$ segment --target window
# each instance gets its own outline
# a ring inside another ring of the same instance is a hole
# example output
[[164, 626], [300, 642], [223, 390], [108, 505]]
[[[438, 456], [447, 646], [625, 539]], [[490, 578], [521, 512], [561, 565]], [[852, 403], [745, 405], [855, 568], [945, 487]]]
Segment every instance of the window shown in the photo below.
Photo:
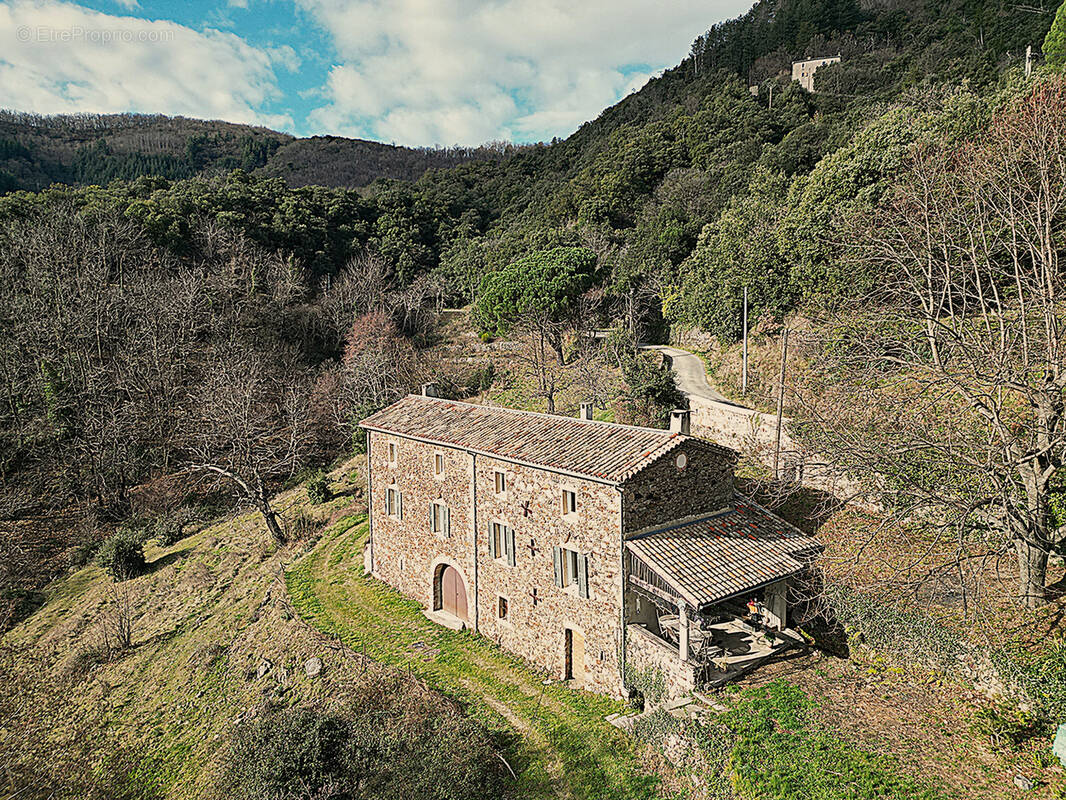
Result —
[[450, 535], [450, 512], [447, 506], [442, 502], [436, 501], [431, 504], [431, 529], [434, 534], [446, 537]]
[[397, 446], [395, 442], [388, 442], [388, 459], [389, 463], [395, 465], [397, 461]]
[[434, 453], [434, 475], [437, 477], [443, 477], [444, 473], [444, 455], [441, 453]]
[[565, 548], [563, 550], [563, 575], [562, 582], [564, 587], [575, 585], [578, 581], [578, 573], [579, 555], [576, 551]]
[[575, 514], [577, 513], [577, 495], [575, 491], [567, 490], [564, 489], [562, 493], [562, 512], [564, 516]]
[[498, 619], [503, 620], [507, 620], [508, 618], [509, 607], [508, 598], [499, 595], [497, 605]]
[[589, 586], [589, 558], [587, 554], [583, 554], [568, 547], [555, 546], [553, 550], [553, 557], [556, 586], [565, 589], [575, 585], [577, 594], [581, 597], [586, 598], [590, 597]]
[[492, 522], [489, 539], [490, 553], [492, 558], [505, 561], [510, 566], [516, 566], [515, 540], [514, 531], [508, 526], [499, 522]]
[[504, 494], [507, 490], [507, 478], [505, 473], [500, 471], [495, 471], [495, 490], [496, 494]]
[[402, 519], [402, 495], [396, 486], [389, 486], [386, 491], [386, 514], [397, 519]]

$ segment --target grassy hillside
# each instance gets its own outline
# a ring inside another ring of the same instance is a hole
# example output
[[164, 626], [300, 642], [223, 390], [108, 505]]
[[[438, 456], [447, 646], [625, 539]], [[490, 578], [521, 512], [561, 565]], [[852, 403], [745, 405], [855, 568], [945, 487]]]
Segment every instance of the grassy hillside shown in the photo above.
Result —
[[[526, 798], [674, 798], [838, 800], [1006, 798], [1013, 764], [996, 755], [972, 729], [976, 705], [946, 684], [875, 661], [859, 664], [816, 653], [760, 671], [745, 685], [726, 688], [699, 716], [655, 714], [639, 722], [632, 737], [609, 725], [603, 717], [624, 707], [615, 701], [571, 689], [469, 632], [453, 632], [427, 621], [415, 603], [365, 575], [361, 562], [366, 529], [358, 498], [362, 481], [353, 462], [332, 473], [336, 500], [311, 506], [302, 487], [279, 495], [277, 505], [308, 539], [278, 551], [256, 516], [237, 516], [211, 523], [169, 548], [149, 548], [147, 573], [117, 585], [97, 567], [80, 568], [47, 586], [45, 604], [5, 636], [0, 647], [0, 754], [0, 786], [25, 797], [208, 798], [223, 796], [229, 746], [242, 721], [255, 719], [271, 708], [327, 707], [359, 688], [391, 675], [409, 695], [451, 703], [510, 743], [502, 754], [515, 774], [512, 796]], [[132, 612], [133, 646], [110, 661], [101, 659], [101, 631], [126, 599]], [[692, 743], [680, 767], [671, 767], [662, 755], [684, 739]], [[311, 658], [322, 659], [321, 673], [310, 676], [305, 668]]]

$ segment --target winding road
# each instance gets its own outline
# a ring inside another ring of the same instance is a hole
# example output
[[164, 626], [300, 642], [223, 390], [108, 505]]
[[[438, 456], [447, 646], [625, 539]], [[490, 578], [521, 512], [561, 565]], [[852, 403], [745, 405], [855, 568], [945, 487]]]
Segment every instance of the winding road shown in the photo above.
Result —
[[737, 405], [725, 396], [708, 383], [705, 364], [700, 357], [690, 352], [674, 347], [666, 345], [640, 344], [640, 349], [658, 352], [670, 358], [678, 386], [687, 396]]

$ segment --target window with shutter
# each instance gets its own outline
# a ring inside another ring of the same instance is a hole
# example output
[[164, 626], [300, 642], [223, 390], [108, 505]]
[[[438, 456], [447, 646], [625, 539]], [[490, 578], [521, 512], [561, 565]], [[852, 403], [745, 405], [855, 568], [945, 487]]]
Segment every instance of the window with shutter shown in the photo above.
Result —
[[490, 555], [493, 559], [499, 558], [500, 550], [499, 532], [500, 526], [498, 523], [492, 523], [490, 527], [489, 545]]
[[506, 526], [505, 531], [507, 546], [507, 558], [509, 566], [516, 566], [516, 551], [514, 530]]
[[554, 580], [556, 587], [563, 587], [562, 548], [556, 545], [553, 549]]
[[578, 565], [577, 578], [579, 596], [583, 598], [589, 598], [588, 561], [588, 556], [583, 554], [578, 556], [577, 567]]
[[450, 512], [447, 506], [441, 502], [433, 502], [430, 507], [431, 515], [431, 529], [434, 534], [448, 536], [450, 532]]

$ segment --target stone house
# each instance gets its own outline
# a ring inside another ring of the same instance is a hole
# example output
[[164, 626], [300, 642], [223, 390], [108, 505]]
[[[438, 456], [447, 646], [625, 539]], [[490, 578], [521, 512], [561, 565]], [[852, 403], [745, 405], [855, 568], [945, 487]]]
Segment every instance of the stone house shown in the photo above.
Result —
[[652, 671], [663, 674], [669, 695], [683, 694], [716, 675], [728, 675], [744, 642], [786, 628], [788, 583], [804, 572], [820, 545], [734, 491], [734, 451], [688, 435], [688, 412], [674, 412], [670, 431], [592, 421], [588, 405], [578, 419], [438, 399], [430, 386], [366, 418], [370, 536], [365, 559], [372, 574], [423, 604], [429, 617], [450, 627], [468, 627], [562, 679], [619, 697], [627, 691], [627, 676]]
[[802, 87], [810, 92], [815, 92], [815, 74], [819, 68], [841, 61], [841, 55], [821, 57], [792, 62], [792, 80], [799, 82]]

